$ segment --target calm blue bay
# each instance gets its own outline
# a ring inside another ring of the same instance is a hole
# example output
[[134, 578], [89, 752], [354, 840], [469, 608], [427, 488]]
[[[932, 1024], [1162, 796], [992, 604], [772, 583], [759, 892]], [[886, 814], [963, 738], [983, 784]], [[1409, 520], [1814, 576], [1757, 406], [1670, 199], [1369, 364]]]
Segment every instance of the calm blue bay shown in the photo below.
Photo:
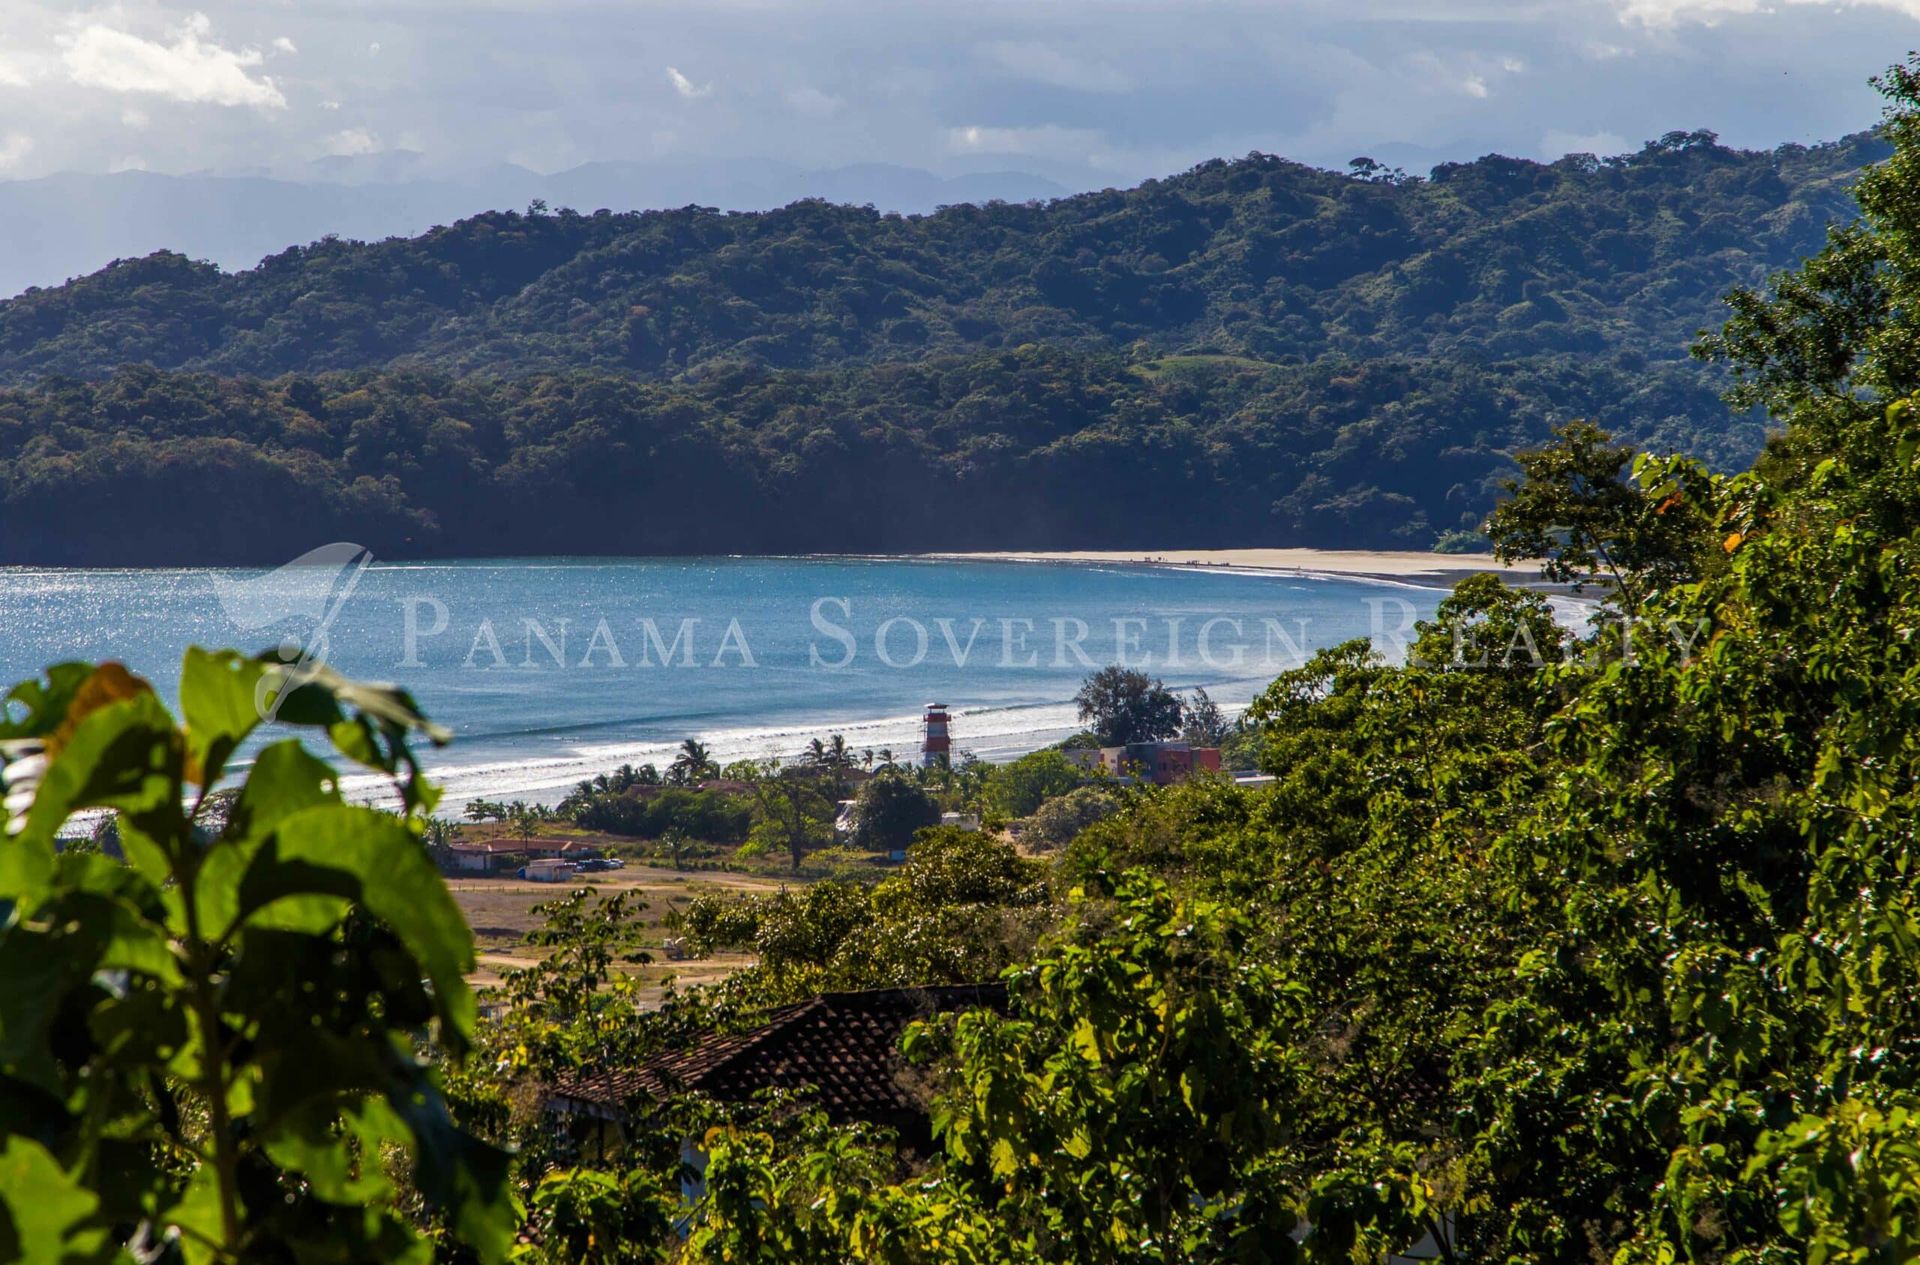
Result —
[[455, 805], [471, 798], [554, 800], [577, 779], [629, 762], [665, 762], [683, 737], [701, 737], [721, 759], [795, 754], [809, 738], [839, 731], [854, 748], [913, 753], [920, 705], [938, 700], [954, 707], [955, 748], [998, 761], [1058, 740], [1077, 729], [1071, 697], [1091, 666], [1124, 659], [1183, 689], [1201, 686], [1234, 710], [1304, 654], [1376, 632], [1388, 653], [1405, 622], [1433, 614], [1441, 590], [1325, 578], [1165, 567], [876, 559], [714, 558], [615, 560], [555, 559], [348, 566], [291, 586], [257, 571], [0, 569], [0, 679], [11, 683], [55, 660], [119, 658], [173, 697], [181, 651], [191, 644], [260, 650], [286, 642], [312, 643], [323, 625], [328, 662], [351, 675], [400, 682], [457, 737], [428, 760]]

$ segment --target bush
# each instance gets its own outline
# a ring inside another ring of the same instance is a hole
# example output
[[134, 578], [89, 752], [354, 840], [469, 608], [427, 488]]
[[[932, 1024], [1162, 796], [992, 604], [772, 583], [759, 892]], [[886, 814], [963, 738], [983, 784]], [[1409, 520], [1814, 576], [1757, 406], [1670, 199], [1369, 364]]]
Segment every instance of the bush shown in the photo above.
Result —
[[1432, 552], [1453, 555], [1492, 553], [1493, 546], [1491, 541], [1483, 531], [1458, 529], [1440, 533], [1432, 547]]
[[995, 769], [988, 779], [986, 798], [991, 808], [1002, 817], [1017, 818], [1030, 815], [1048, 799], [1064, 794], [1080, 784], [1085, 776], [1084, 770], [1058, 750], [1045, 750], [1035, 752]]
[[646, 797], [628, 794], [598, 794], [578, 809], [575, 821], [584, 828], [633, 838], [658, 839], [675, 830], [691, 838], [716, 843], [736, 844], [745, 841], [752, 821], [753, 803], [750, 797], [719, 792], [668, 788]]
[[1036, 846], [1056, 849], [1070, 843], [1082, 830], [1117, 811], [1121, 805], [1118, 797], [1104, 788], [1093, 786], [1079, 787], [1040, 806], [1024, 823], [1021, 838]]

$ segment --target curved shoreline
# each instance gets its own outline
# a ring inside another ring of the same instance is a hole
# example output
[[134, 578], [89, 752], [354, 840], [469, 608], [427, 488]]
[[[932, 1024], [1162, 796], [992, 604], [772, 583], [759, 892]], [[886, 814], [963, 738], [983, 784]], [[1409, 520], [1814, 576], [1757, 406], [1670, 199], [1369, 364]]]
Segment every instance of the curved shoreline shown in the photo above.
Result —
[[1490, 555], [1446, 555], [1427, 552], [1248, 547], [1219, 549], [1170, 550], [1147, 553], [1115, 550], [949, 552], [898, 556], [948, 561], [1107, 564], [1143, 565], [1201, 570], [1220, 570], [1372, 581], [1448, 589], [1462, 580], [1478, 574], [1493, 574], [1518, 587], [1554, 587], [1541, 580], [1537, 563], [1501, 564]]

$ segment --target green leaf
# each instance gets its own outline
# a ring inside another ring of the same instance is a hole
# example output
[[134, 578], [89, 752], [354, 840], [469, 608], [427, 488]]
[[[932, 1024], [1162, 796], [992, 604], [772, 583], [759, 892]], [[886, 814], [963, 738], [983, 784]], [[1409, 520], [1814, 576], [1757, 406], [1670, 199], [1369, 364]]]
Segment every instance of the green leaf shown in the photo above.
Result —
[[475, 1007], [464, 977], [474, 966], [472, 938], [463, 917], [418, 839], [393, 815], [369, 808], [326, 803], [288, 815], [251, 859], [239, 883], [233, 923], [236, 928], [275, 905], [294, 901], [293, 907], [276, 911], [273, 925], [286, 927], [289, 914], [301, 930], [315, 930], [313, 919], [344, 915], [343, 902], [358, 902], [398, 934], [432, 984], [452, 1045], [463, 1046], [470, 1036]]
[[1018, 1165], [1016, 1152], [1010, 1140], [1005, 1137], [994, 1139], [990, 1151], [990, 1170], [995, 1177], [1001, 1179], [1009, 1178], [1017, 1171]]
[[189, 1265], [214, 1265], [221, 1257], [211, 1246], [222, 1235], [222, 1218], [216, 1169], [203, 1165], [193, 1175], [179, 1201], [156, 1218], [157, 1225], [167, 1229], [177, 1229], [183, 1257]]
[[263, 838], [289, 816], [306, 809], [340, 801], [337, 774], [331, 765], [307, 751], [295, 738], [269, 744], [259, 753], [229, 814], [228, 835]]
[[99, 1211], [98, 1199], [62, 1170], [51, 1154], [38, 1143], [18, 1136], [9, 1138], [0, 1154], [0, 1259], [32, 1265], [56, 1265], [109, 1259], [114, 1255], [103, 1228], [89, 1224]]
[[[5, 696], [6, 707], [0, 707], [0, 738], [10, 739], [44, 737], [54, 732], [62, 722], [81, 687], [96, 671], [95, 665], [78, 661], [56, 664], [46, 669], [46, 681], [29, 680], [18, 683]], [[17, 721], [8, 719], [16, 710], [26, 713]]]
[[434, 1202], [447, 1210], [455, 1232], [488, 1262], [505, 1259], [524, 1214], [512, 1190], [508, 1155], [457, 1128], [439, 1095], [415, 1094], [396, 1106], [416, 1139], [415, 1184]]
[[228, 760], [248, 735], [263, 721], [255, 696], [264, 672], [263, 666], [232, 651], [212, 652], [190, 646], [183, 659], [179, 701], [187, 732], [190, 779], [206, 788], [217, 783]]
[[116, 808], [139, 821], [147, 817], [176, 818], [182, 816], [179, 804], [181, 755], [171, 717], [155, 695], [143, 693], [96, 709], [79, 722], [42, 777], [20, 839], [50, 847], [55, 834], [76, 810], [101, 807]]
[[[262, 1134], [262, 1146], [277, 1165], [305, 1176], [317, 1198], [334, 1204], [353, 1205], [384, 1200], [393, 1190], [384, 1169], [382, 1151], [385, 1144], [407, 1139], [409, 1130], [384, 1100], [366, 1097], [337, 1111], [331, 1097], [309, 1099]], [[336, 1118], [345, 1126], [336, 1128]]]
[[60, 942], [44, 932], [23, 926], [17, 921], [0, 933], [0, 1066], [9, 1075], [36, 1086], [58, 1099], [64, 1096], [60, 1065], [50, 1049], [49, 1036], [68, 992], [93, 971], [93, 962], [82, 957], [74, 944]]

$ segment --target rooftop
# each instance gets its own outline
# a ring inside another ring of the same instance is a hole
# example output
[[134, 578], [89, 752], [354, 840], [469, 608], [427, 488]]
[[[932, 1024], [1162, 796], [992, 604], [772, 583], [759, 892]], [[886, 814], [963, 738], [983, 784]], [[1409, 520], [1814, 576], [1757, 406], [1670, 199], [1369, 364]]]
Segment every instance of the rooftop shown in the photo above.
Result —
[[550, 1090], [549, 1110], [615, 1119], [650, 1101], [659, 1102], [683, 1093], [699, 1093], [725, 1101], [741, 1101], [769, 1088], [813, 1088], [830, 1118], [887, 1121], [920, 1114], [925, 1108], [900, 1082], [899, 1039], [910, 1022], [936, 1013], [985, 1007], [1003, 1011], [1006, 999], [1004, 985], [993, 983], [827, 993], [771, 1011], [763, 1025], [745, 1033], [712, 1035], [690, 1050], [660, 1056], [632, 1068], [578, 1074], [561, 1080]]

